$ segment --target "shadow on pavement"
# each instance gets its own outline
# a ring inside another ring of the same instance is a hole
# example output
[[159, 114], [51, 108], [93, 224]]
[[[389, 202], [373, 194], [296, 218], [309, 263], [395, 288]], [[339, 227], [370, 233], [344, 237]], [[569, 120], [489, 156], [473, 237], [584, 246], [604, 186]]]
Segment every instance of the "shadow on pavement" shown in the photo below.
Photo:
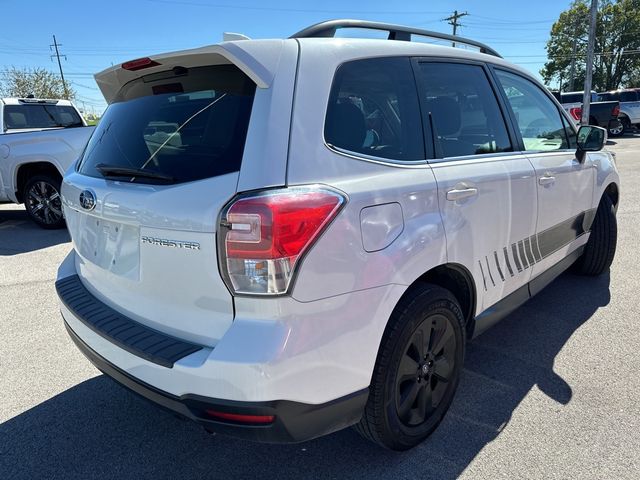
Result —
[[70, 241], [70, 237], [66, 229], [52, 230], [46, 230], [39, 227], [30, 219], [24, 209], [8, 208], [3, 208], [0, 205], [0, 256], [9, 256], [33, 251], [68, 242]]
[[161, 478], [279, 478], [392, 478], [441, 479], [457, 477], [483, 448], [498, 436], [523, 398], [535, 386], [561, 405], [569, 403], [572, 397], [571, 387], [553, 371], [554, 358], [577, 329], [610, 300], [608, 275], [593, 279], [565, 274], [515, 313], [470, 344], [467, 351], [466, 366], [456, 400], [442, 424], [430, 439], [412, 451], [399, 454], [383, 450], [363, 440], [350, 429], [300, 445], [263, 445], [207, 434], [199, 427], [154, 407], [101, 376], [86, 381], [9, 420], [0, 426], [0, 469], [3, 478], [120, 478], [124, 479]]

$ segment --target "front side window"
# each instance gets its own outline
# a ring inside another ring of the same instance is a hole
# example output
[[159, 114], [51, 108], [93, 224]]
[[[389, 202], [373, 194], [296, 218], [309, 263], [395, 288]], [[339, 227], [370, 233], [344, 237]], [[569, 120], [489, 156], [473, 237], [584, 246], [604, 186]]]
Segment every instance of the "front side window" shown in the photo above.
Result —
[[400, 160], [421, 160], [425, 158], [422, 126], [420, 116], [418, 100], [410, 59], [397, 57], [368, 59], [349, 62], [340, 66], [336, 73], [327, 110], [324, 132], [325, 140], [329, 145], [342, 149], [371, 156]]
[[562, 116], [562, 120], [566, 134], [568, 143], [568, 148], [573, 149], [577, 149], [577, 136], [576, 131], [572, 124], [567, 120], [565, 116]]
[[423, 91], [425, 103], [423, 110], [424, 122], [432, 127], [437, 156], [451, 157], [513, 151], [506, 126], [495, 96], [482, 66], [453, 63], [429, 62], [420, 62], [419, 67], [420, 87]]
[[534, 83], [518, 75], [500, 70], [495, 70], [515, 117], [526, 151], [550, 151], [569, 148], [568, 140], [560, 113], [551, 99]]

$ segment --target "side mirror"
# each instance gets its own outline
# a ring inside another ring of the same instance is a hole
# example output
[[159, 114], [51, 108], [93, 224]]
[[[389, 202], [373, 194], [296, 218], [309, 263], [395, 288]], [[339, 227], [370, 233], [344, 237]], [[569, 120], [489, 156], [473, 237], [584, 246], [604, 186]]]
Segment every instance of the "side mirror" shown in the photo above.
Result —
[[579, 128], [577, 135], [577, 151], [576, 155], [580, 161], [582, 161], [586, 152], [601, 151], [607, 140], [607, 134], [604, 128], [588, 125], [584, 125]]

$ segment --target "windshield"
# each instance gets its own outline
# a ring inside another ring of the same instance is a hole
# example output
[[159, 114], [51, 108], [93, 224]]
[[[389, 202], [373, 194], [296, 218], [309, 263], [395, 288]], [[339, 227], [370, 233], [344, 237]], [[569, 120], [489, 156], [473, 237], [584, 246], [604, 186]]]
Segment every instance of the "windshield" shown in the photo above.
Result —
[[[120, 177], [130, 182], [151, 183], [179, 183], [213, 177], [239, 170], [255, 91], [255, 84], [235, 66], [228, 65], [188, 68], [177, 67], [170, 71], [151, 74], [135, 80], [124, 86], [101, 120], [88, 144], [78, 169], [81, 174], [97, 177]], [[136, 170], [143, 170], [147, 175], [134, 175]]]
[[4, 108], [4, 124], [5, 130], [20, 129], [36, 129], [70, 127], [79, 127], [83, 126], [82, 120], [74, 107], [70, 106], [62, 106], [50, 104], [22, 104], [20, 105], [6, 105]]

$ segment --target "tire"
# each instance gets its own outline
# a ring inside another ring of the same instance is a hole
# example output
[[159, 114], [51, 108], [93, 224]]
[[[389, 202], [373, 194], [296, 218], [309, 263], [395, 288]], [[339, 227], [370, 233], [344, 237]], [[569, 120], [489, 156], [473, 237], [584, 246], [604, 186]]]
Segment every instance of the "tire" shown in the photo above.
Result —
[[623, 132], [629, 132], [632, 130], [632, 126], [630, 121], [629, 118], [625, 117], [624, 116], [621, 120], [621, 122], [623, 126]]
[[625, 130], [624, 122], [620, 122], [620, 125], [616, 127], [607, 129], [610, 137], [619, 137], [623, 135]]
[[23, 192], [23, 198], [26, 210], [31, 219], [39, 226], [45, 229], [57, 229], [65, 227], [65, 221], [62, 212], [62, 205], [60, 193], [61, 179], [48, 175], [45, 174], [32, 177], [26, 183]]
[[601, 200], [591, 229], [590, 237], [581, 256], [574, 265], [574, 271], [580, 275], [597, 276], [607, 271], [612, 263], [615, 255], [617, 240], [617, 223], [614, 206], [610, 198], [605, 194]]
[[393, 312], [382, 340], [372, 378], [369, 396], [362, 418], [354, 427], [361, 436], [388, 449], [400, 451], [409, 449], [419, 444], [436, 429], [450, 406], [457, 388], [464, 360], [465, 338], [464, 316], [457, 301], [449, 291], [431, 284], [424, 284], [416, 287], [400, 301]]

